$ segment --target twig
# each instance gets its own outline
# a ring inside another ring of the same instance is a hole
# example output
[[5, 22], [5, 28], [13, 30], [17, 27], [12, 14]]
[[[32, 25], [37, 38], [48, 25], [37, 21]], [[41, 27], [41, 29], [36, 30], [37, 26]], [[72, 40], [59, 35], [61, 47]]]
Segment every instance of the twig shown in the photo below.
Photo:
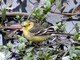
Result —
[[[19, 26], [0, 26], [0, 29], [21, 29], [23, 27]], [[57, 34], [64, 35], [73, 36], [73, 34], [67, 33], [62, 33], [56, 32], [52, 32], [53, 34]]]
[[75, 34], [65, 33], [53, 32], [53, 34], [65, 35], [72, 36]]
[[70, 16], [76, 15], [80, 14], [80, 13], [65, 13], [55, 12], [51, 10], [50, 12], [52, 13], [59, 14]]
[[[24, 12], [6, 12], [6, 15], [9, 16], [14, 16], [18, 15], [23, 16], [29, 16], [31, 14]], [[56, 12], [51, 10], [50, 12], [52, 13], [65, 15], [70, 16], [76, 15], [80, 14], [80, 13], [64, 13]], [[3, 14], [1, 13], [0, 13], [1, 16]]]
[[[6, 15], [9, 16], [16, 16], [17, 15], [26, 16], [31, 15], [29, 13], [21, 12], [6, 12]], [[1, 16], [3, 14], [1, 13], [0, 13]]]
[[17, 29], [13, 31], [8, 35], [10, 37], [16, 34], [14, 33], [19, 30]]
[[0, 29], [21, 29], [23, 27], [19, 26], [0, 26]]

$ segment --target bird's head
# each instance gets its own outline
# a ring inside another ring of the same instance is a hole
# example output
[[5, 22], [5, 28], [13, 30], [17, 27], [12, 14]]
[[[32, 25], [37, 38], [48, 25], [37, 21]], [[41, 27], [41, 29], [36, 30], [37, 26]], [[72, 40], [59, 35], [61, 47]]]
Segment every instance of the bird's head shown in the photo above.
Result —
[[34, 26], [34, 22], [30, 21], [26, 21], [22, 23], [22, 28], [23, 26], [22, 30], [25, 29], [25, 30], [29, 30]]

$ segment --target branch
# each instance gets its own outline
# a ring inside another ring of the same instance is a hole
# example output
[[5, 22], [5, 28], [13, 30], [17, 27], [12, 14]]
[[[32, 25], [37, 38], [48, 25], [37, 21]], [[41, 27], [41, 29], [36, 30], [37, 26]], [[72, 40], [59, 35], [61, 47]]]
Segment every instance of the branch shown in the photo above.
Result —
[[[30, 13], [20, 12], [6, 12], [6, 15], [9, 16], [14, 16], [18, 15], [23, 16], [28, 16], [29, 14]], [[1, 13], [0, 13], [1, 16], [3, 14]]]
[[64, 13], [56, 12], [51, 10], [50, 12], [52, 13], [59, 14], [66, 15], [67, 16], [71, 16], [80, 14], [80, 13]]
[[[9, 16], [14, 16], [18, 15], [23, 16], [29, 16], [31, 14], [24, 12], [6, 12], [6, 15]], [[51, 10], [50, 12], [52, 13], [65, 15], [70, 16], [76, 15], [80, 14], [80, 13], [64, 13], [56, 12]], [[0, 13], [1, 16], [3, 14], [1, 13]]]
[[65, 35], [72, 36], [75, 34], [65, 33], [53, 32], [53, 34]]
[[[0, 26], [0, 29], [21, 29], [23, 27], [19, 26]], [[54, 34], [64, 35], [73, 36], [73, 34], [67, 33], [63, 33], [55, 32], [51, 32]]]
[[19, 26], [0, 26], [0, 29], [21, 29], [23, 27]]

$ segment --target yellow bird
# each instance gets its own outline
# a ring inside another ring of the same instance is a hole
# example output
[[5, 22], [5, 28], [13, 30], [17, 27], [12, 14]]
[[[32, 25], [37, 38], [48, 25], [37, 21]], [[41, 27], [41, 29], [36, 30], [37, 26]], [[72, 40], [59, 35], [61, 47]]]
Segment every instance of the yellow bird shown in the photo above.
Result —
[[[29, 21], [25, 21], [22, 25], [22, 29], [21, 30], [23, 31], [23, 35], [29, 40], [36, 43], [39, 42], [41, 42], [48, 39], [54, 30], [55, 29], [50, 28], [42, 29], [35, 33], [33, 33], [30, 31], [33, 27], [34, 28], [35, 25], [34, 22], [27, 20]], [[35, 31], [36, 31], [36, 30], [35, 29]]]

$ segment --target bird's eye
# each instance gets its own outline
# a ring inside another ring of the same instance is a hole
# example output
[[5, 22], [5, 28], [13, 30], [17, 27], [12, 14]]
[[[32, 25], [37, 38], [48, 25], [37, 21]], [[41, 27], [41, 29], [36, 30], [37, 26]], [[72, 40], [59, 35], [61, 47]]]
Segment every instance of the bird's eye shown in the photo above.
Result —
[[30, 25], [30, 24], [29, 23], [29, 25]]

